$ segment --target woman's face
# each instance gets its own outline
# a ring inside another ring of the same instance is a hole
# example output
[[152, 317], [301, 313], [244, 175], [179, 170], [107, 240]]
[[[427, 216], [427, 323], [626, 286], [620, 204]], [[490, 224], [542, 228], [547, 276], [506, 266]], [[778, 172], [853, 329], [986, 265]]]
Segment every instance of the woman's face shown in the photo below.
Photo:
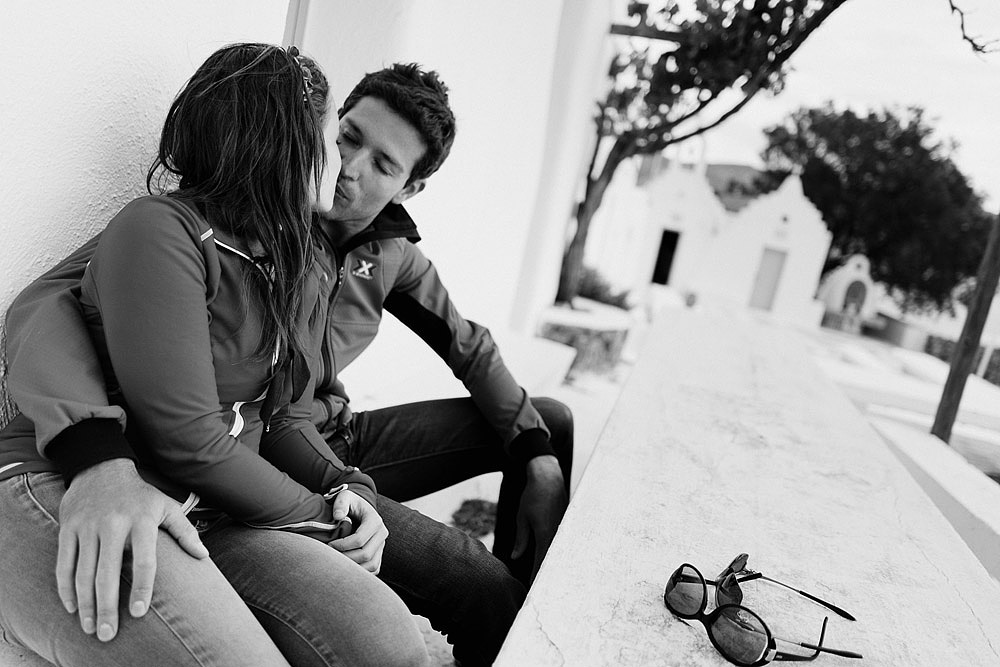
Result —
[[337, 142], [339, 131], [339, 125], [336, 113], [328, 113], [324, 127], [324, 141], [326, 152], [326, 167], [321, 177], [320, 186], [316, 198], [315, 206], [317, 211], [329, 211], [333, 206], [336, 186], [341, 167], [341, 157]]

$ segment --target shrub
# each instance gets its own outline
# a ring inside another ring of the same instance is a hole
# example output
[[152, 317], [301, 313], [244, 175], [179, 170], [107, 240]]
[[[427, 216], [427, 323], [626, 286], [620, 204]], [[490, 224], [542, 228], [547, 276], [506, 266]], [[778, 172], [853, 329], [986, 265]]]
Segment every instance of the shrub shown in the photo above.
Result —
[[595, 269], [584, 266], [582, 270], [578, 292], [579, 296], [619, 308], [628, 309], [628, 291], [614, 292], [607, 280]]

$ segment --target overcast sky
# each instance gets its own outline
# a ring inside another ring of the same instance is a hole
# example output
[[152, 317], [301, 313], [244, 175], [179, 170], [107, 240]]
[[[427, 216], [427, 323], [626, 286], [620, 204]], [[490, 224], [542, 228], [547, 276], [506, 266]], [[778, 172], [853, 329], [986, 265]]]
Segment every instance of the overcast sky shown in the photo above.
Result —
[[[765, 144], [761, 129], [776, 123], [800, 106], [818, 106], [831, 99], [839, 107], [848, 106], [858, 111], [889, 106], [919, 105], [927, 109], [927, 117], [938, 139], [954, 138], [961, 145], [953, 158], [977, 190], [987, 196], [987, 206], [995, 212], [1000, 205], [1000, 52], [977, 57], [962, 39], [957, 16], [950, 15], [948, 0], [849, 0], [818, 29], [791, 59], [792, 68], [785, 90], [778, 97], [762, 96], [751, 102], [745, 109], [708, 135], [704, 143], [705, 157], [711, 162], [730, 162], [760, 166], [759, 155]], [[973, 35], [1000, 40], [1000, 0], [954, 0], [967, 13], [967, 30]], [[701, 150], [693, 145], [685, 150]]]

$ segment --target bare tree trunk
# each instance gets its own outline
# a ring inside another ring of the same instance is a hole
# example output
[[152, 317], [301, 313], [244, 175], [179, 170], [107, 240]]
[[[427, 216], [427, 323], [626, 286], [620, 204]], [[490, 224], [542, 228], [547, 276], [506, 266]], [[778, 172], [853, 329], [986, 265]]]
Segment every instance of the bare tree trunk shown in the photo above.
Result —
[[602, 202], [605, 193], [618, 167], [631, 153], [631, 140], [625, 137], [618, 137], [612, 147], [598, 176], [589, 173], [584, 199], [578, 205], [576, 214], [577, 228], [563, 256], [555, 303], [570, 303], [579, 291], [579, 284], [583, 266], [584, 252], [591, 222]]
[[969, 307], [961, 335], [954, 351], [949, 372], [931, 431], [931, 433], [944, 441], [949, 442], [967, 378], [971, 371], [980, 342], [982, 331], [1000, 280], [1000, 217], [995, 217], [977, 276], [976, 289]]

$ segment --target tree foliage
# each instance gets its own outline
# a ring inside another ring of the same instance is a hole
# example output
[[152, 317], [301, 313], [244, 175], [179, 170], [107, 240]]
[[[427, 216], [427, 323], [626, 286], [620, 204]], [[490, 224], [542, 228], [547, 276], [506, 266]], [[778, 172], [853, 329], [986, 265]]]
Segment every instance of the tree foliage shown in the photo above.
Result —
[[597, 138], [587, 177], [584, 197], [576, 211], [577, 231], [564, 256], [557, 301], [569, 301], [576, 293], [583, 257], [583, 250], [590, 223], [619, 164], [636, 155], [654, 153], [718, 125], [748, 103], [761, 90], [780, 91], [787, 61], [815, 29], [846, 0], [697, 0], [693, 1], [661, 0], [657, 3], [634, 1], [628, 7], [633, 24], [618, 32], [634, 36], [613, 59], [609, 72], [610, 86], [606, 98], [599, 103], [595, 119]]
[[950, 309], [956, 287], [975, 275], [992, 220], [982, 207], [982, 200], [951, 158], [955, 145], [936, 141], [922, 109], [914, 106], [902, 111], [884, 110], [858, 114], [850, 110], [837, 110], [829, 103], [821, 108], [799, 109], [781, 124], [764, 130], [769, 144], [762, 156], [768, 168], [781, 176], [793, 170], [800, 171], [804, 192], [821, 213], [833, 236], [827, 267], [832, 268], [854, 253], [865, 254], [871, 262], [872, 278], [892, 288], [904, 308]]

